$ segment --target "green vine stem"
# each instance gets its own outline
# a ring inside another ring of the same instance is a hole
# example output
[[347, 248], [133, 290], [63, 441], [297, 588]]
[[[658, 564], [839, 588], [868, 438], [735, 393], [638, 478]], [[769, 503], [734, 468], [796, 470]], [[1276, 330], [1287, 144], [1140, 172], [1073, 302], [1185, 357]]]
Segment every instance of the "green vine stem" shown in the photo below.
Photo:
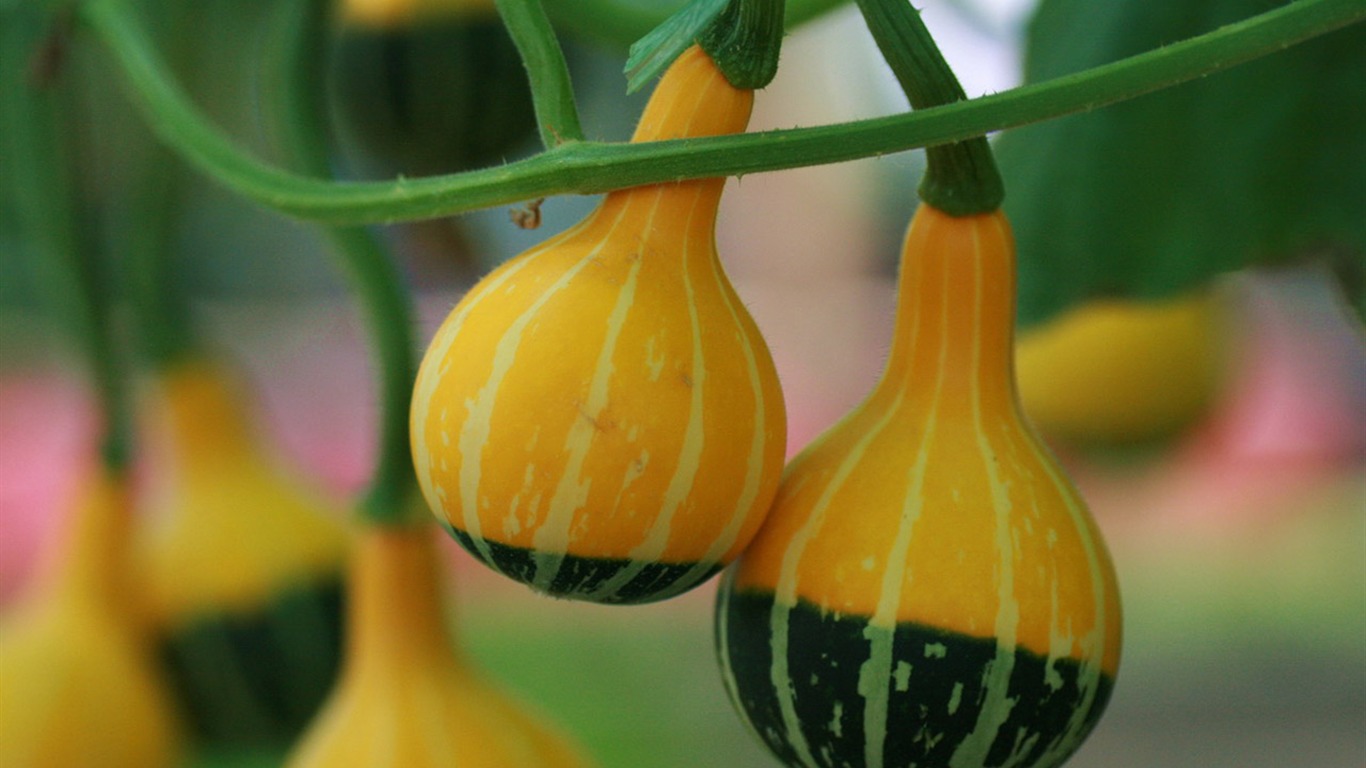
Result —
[[[409, 452], [409, 410], [416, 369], [415, 344], [415, 314], [401, 276], [389, 254], [366, 228], [356, 226], [334, 226], [325, 229], [362, 305], [378, 372], [380, 411], [376, 468], [358, 510], [364, 522], [377, 525], [412, 525], [420, 519], [420, 505], [412, 503], [418, 492]], [[325, 124], [324, 73], [330, 0], [298, 0], [281, 4], [278, 29], [278, 62], [267, 70], [281, 74], [274, 107], [280, 123], [283, 144], [292, 162], [308, 172], [319, 175], [330, 174], [329, 134]]]
[[33, 59], [49, 34], [66, 34], [61, 23], [35, 4], [21, 4], [0, 13], [0, 121], [0, 140], [9, 143], [2, 154], [13, 164], [6, 176], [22, 188], [13, 191], [17, 222], [34, 256], [35, 278], [63, 328], [73, 338], [86, 364], [95, 390], [101, 419], [100, 454], [105, 467], [116, 476], [126, 473], [132, 456], [132, 420], [112, 329], [110, 284], [90, 246], [83, 237], [70, 175], [73, 169], [62, 142], [64, 119], [60, 103], [60, 72], [43, 78], [51, 81], [39, 84], [33, 80]]
[[540, 0], [495, 0], [495, 4], [513, 41], [524, 61], [528, 74], [538, 128], [544, 146], [548, 150], [565, 143], [584, 139], [567, 65], [560, 45]]
[[290, 215], [334, 223], [353, 224], [430, 218], [560, 194], [594, 194], [625, 187], [666, 181], [736, 175], [834, 163], [967, 139], [993, 131], [1099, 108], [1220, 71], [1366, 19], [1366, 4], [1358, 0], [1300, 0], [1190, 39], [1068, 76], [923, 111], [833, 125], [640, 144], [576, 141], [504, 166], [443, 176], [382, 182], [338, 182], [288, 173], [252, 158], [216, 129], [168, 77], [155, 51], [123, 0], [84, 0], [79, 15], [112, 51], [130, 92], [158, 136], [204, 172], [244, 196]]
[[[920, 110], [966, 100], [966, 94], [925, 26], [918, 10], [905, 0], [856, 0], [872, 35], [913, 107]], [[926, 170], [919, 189], [920, 199], [953, 216], [964, 216], [991, 212], [1000, 207], [1006, 193], [988, 141], [982, 136], [964, 141], [927, 147]]]

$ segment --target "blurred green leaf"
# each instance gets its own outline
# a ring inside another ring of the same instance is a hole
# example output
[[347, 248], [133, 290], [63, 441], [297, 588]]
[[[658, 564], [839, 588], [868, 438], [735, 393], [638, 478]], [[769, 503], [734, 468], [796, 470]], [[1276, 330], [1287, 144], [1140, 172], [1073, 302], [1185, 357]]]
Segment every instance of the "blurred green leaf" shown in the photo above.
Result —
[[[1257, 264], [1276, 264], [1318, 258], [1359, 265], [1366, 246], [1366, 25], [1356, 25], [1282, 53], [1195, 82], [1102, 110], [1007, 132], [998, 143], [998, 158], [1008, 191], [1005, 207], [1015, 227], [1020, 247], [1020, 314], [1023, 325], [1042, 321], [1075, 302], [1099, 295], [1154, 299], [1190, 290], [1221, 273]], [[1188, 0], [1184, 2], [1042, 0], [1027, 39], [1026, 80], [1032, 82], [1071, 73], [1213, 29], [1279, 5], [1275, 0]]]

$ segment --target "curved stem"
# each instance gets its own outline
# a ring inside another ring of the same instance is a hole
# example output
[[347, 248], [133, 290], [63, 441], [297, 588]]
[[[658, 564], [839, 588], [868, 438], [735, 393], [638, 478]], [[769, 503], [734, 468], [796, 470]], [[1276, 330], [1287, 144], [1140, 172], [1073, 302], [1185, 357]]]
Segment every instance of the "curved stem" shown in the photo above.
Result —
[[0, 14], [0, 140], [9, 143], [3, 154], [12, 165], [6, 176], [23, 187], [14, 191], [16, 220], [34, 258], [35, 276], [59, 322], [74, 339], [86, 363], [99, 402], [101, 418], [100, 452], [106, 468], [116, 477], [126, 471], [132, 455], [132, 423], [111, 320], [111, 286], [89, 244], [83, 240], [71, 175], [72, 169], [61, 139], [68, 133], [58, 101], [61, 94], [55, 83], [36, 84], [29, 75], [33, 56], [50, 30], [51, 16], [29, 4], [22, 4]]
[[[912, 106], [918, 110], [964, 101], [967, 97], [950, 66], [943, 56], [917, 10], [904, 0], [856, 0], [870, 32]], [[986, 137], [982, 136], [963, 141], [928, 147], [926, 169], [918, 192], [921, 200], [952, 216], [965, 216], [991, 212], [999, 208], [1004, 198], [1004, 186]]]
[[588, 194], [661, 181], [736, 175], [840, 162], [962, 140], [994, 131], [1095, 109], [1220, 71], [1366, 19], [1366, 5], [1359, 0], [1299, 0], [1197, 37], [1071, 75], [991, 95], [913, 113], [824, 126], [642, 144], [575, 142], [505, 166], [444, 176], [386, 182], [341, 183], [286, 173], [245, 154], [211, 125], [170, 80], [144, 35], [121, 0], [87, 0], [81, 7], [82, 16], [116, 56], [130, 91], [159, 136], [202, 170], [248, 198], [291, 215], [336, 223], [353, 223], [429, 218], [570, 192]]
[[[384, 525], [407, 525], [413, 523], [420, 506], [411, 503], [417, 488], [410, 457], [408, 419], [416, 368], [415, 347], [415, 315], [400, 273], [387, 252], [366, 228], [327, 227], [327, 234], [362, 304], [379, 378], [380, 418], [376, 467], [359, 512], [368, 523]], [[282, 4], [278, 51], [281, 59], [271, 70], [282, 74], [276, 106], [288, 157], [307, 172], [320, 175], [330, 174], [329, 136], [324, 117], [324, 67], [329, 0], [300, 0]]]
[[499, 12], [527, 70], [538, 128], [545, 148], [551, 149], [566, 142], [583, 140], [584, 136], [565, 59], [540, 0], [494, 0]]

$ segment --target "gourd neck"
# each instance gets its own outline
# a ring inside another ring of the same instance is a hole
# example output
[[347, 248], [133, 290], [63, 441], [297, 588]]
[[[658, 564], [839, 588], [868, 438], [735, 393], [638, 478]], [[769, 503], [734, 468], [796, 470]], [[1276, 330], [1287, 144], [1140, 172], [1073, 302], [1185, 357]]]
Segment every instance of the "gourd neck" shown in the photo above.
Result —
[[877, 390], [884, 397], [905, 388], [912, 393], [934, 392], [939, 399], [974, 403], [986, 411], [1003, 415], [1017, 412], [1013, 366], [1016, 267], [1014, 241], [1007, 221], [1001, 212], [955, 217], [922, 202], [912, 220], [905, 239], [898, 281], [898, 304], [892, 346], [886, 370]]
[[444, 622], [437, 555], [429, 525], [366, 527], [360, 532], [350, 563], [345, 673], [348, 677], [389, 680], [411, 672], [421, 674], [456, 663], [456, 655]]
[[[693, 46], [680, 55], [661, 78], [643, 112], [631, 140], [638, 143], [734, 134], [745, 131], [753, 108], [753, 91], [733, 87], [701, 48]], [[594, 227], [612, 227], [618, 219], [634, 223], [649, 220], [651, 226], [641, 229], [649, 237], [656, 237], [665, 242], [670, 239], [685, 238], [690, 242], [702, 238], [709, 244], [714, 232], [719, 204], [725, 181], [722, 177], [628, 188], [609, 193], [599, 209]]]
[[160, 380], [163, 426], [171, 440], [179, 463], [176, 471], [191, 474], [199, 472], [215, 474], [222, 465], [236, 462], [253, 453], [254, 444], [240, 396], [225, 376], [211, 365], [198, 361], [185, 361], [170, 367]]

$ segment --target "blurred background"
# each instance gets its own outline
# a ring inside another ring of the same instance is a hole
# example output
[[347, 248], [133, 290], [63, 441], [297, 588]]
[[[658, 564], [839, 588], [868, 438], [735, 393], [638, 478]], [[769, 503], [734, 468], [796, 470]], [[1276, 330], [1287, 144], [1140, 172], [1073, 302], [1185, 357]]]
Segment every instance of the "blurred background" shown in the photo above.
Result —
[[[1134, 332], [1117, 320], [1085, 341], [1025, 354], [1044, 322], [1022, 331], [1021, 375], [1027, 410], [1040, 389], [1036, 418], [1091, 505], [1116, 560], [1125, 608], [1125, 651], [1114, 699], [1095, 733], [1070, 764], [1078, 768], [1366, 766], [1366, 335], [1340, 293], [1341, 263], [1361, 263], [1358, 251], [1347, 262], [1302, 257], [1275, 267], [1236, 270], [1210, 281], [1195, 320]], [[373, 455], [374, 390], [363, 330], [338, 272], [313, 229], [262, 210], [180, 169], [171, 245], [198, 336], [251, 386], [253, 413], [274, 459], [343, 504], [365, 484]], [[626, 608], [555, 602], [494, 576], [442, 537], [452, 586], [456, 635], [493, 677], [575, 733], [604, 766], [766, 766], [775, 764], [733, 713], [712, 657], [711, 584], [665, 604]], [[792, 454], [862, 398], [877, 377], [890, 336], [896, 255], [915, 202], [921, 155], [914, 153], [730, 181], [717, 240], [726, 267], [769, 342], [786, 391]], [[67, 344], [46, 314], [15, 228], [0, 214], [0, 608], [17, 601], [56, 528], [93, 439], [94, 412]], [[800, 28], [786, 39], [778, 78], [758, 99], [752, 129], [808, 125], [899, 112], [905, 105], [854, 9], [846, 6]], [[445, 221], [382, 228], [413, 284], [425, 341], [469, 283], [488, 268], [579, 219], [593, 199], [545, 200], [541, 228], [523, 231], [503, 208]], [[1031, 0], [931, 0], [923, 13], [971, 97], [1021, 83]], [[97, 234], [118, 238], [131, 168], [157, 153], [91, 51], [78, 53], [92, 120], [82, 126], [83, 193]], [[256, 111], [261, 76], [249, 51], [268, 3], [204, 3], [205, 25], [221, 31], [193, 65], [196, 98], [227, 131], [267, 156], [272, 142]], [[593, 138], [625, 139], [644, 96], [623, 97], [620, 50], [570, 38], [569, 49], [587, 132]], [[382, 175], [393, 168], [352, 134], [340, 105], [341, 166], [354, 175]], [[227, 749], [200, 753], [196, 765], [274, 765], [275, 754]], [[1136, 428], [1105, 409], [1147, 413]], [[1123, 333], [1163, 343], [1122, 347]], [[1122, 369], [1097, 383], [1095, 370], [1112, 363]], [[507, 157], [534, 150], [529, 134]], [[1096, 408], [1088, 417], [1067, 410], [1086, 404]], [[1366, 165], [1349, 172], [1366, 185]], [[1160, 392], [1132, 408], [1123, 402]]]

